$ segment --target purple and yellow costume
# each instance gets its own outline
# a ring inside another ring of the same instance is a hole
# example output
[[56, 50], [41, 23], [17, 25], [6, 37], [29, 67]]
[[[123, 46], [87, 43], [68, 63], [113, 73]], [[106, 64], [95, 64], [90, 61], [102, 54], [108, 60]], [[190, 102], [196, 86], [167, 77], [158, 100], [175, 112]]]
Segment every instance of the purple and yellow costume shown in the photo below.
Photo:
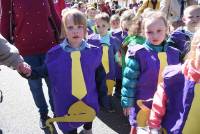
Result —
[[[44, 75], [48, 75], [51, 83], [53, 100], [55, 108], [55, 118], [47, 120], [47, 123], [51, 128], [50, 123], [55, 121], [58, 122], [58, 126], [62, 132], [67, 132], [75, 129], [87, 122], [92, 122], [96, 115], [99, 110], [98, 93], [100, 93], [99, 97], [105, 97], [102, 99], [106, 99], [107, 94], [106, 89], [107, 91], [106, 85], [105, 72], [103, 67], [101, 63], [102, 54], [102, 50], [98, 47], [92, 45], [82, 40], [82, 44], [79, 49], [70, 48], [70, 47], [65, 39], [62, 43], [54, 47], [47, 53], [46, 66], [41, 69], [37, 69], [33, 70], [31, 78], [33, 79], [36, 77], [43, 77]], [[75, 59], [76, 63], [79, 62], [80, 64], [75, 65], [73, 60], [76, 52], [81, 56]], [[76, 72], [79, 67], [82, 71], [74, 77], [74, 69]], [[76, 85], [80, 85], [82, 82], [84, 86], [81, 86], [78, 90]], [[83, 81], [79, 81], [81, 76], [83, 76]], [[76, 86], [76, 90], [72, 89]]]
[[[193, 71], [187, 71], [188, 73], [184, 74], [182, 70], [186, 70], [184, 66], [183, 66], [179, 65], [174, 65], [166, 67], [164, 73], [164, 78], [163, 82], [158, 89], [155, 94], [152, 107], [150, 118], [148, 123], [151, 128], [157, 128], [162, 127], [167, 134], [182, 134], [183, 129], [185, 124], [188, 117], [189, 112], [193, 102], [195, 87], [196, 82], [200, 79], [200, 71], [198, 75], [197, 72], [193, 73], [194, 74], [190, 73]], [[190, 126], [190, 133], [192, 129], [192, 126]], [[192, 79], [189, 77], [193, 77]], [[198, 120], [197, 117], [196, 120]]]
[[[138, 101], [142, 101], [146, 102], [144, 103], [147, 109], [151, 109], [152, 103], [152, 102], [146, 100], [150, 100], [153, 96], [157, 88], [157, 85], [159, 80], [159, 76], [162, 64], [163, 60], [164, 61], [169, 65], [178, 64], [180, 60], [179, 59], [179, 51], [175, 48], [168, 46], [164, 41], [161, 45], [157, 46], [156, 46], [147, 41], [146, 42], [146, 43], [142, 45], [138, 45], [130, 46], [127, 52], [126, 57], [126, 65], [123, 76], [122, 87], [123, 85], [122, 92], [122, 97], [121, 99], [122, 107], [126, 108], [127, 107], [135, 107], [134, 111], [132, 111], [129, 119], [132, 126], [134, 126], [142, 124], [144, 125], [144, 123], [140, 123], [140, 117], [144, 118], [140, 114], [138, 118], [139, 111], [140, 112], [142, 108], [138, 106]], [[159, 54], [163, 54], [165, 55], [165, 59], [159, 59]], [[137, 119], [137, 124], [136, 121], [136, 117]]]

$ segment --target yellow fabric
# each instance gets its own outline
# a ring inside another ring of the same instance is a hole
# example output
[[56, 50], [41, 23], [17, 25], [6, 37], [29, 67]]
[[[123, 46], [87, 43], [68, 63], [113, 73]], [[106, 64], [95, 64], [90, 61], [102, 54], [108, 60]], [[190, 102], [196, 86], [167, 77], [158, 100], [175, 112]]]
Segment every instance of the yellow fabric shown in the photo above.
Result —
[[[147, 8], [152, 8], [153, 10], [153, 5], [151, 1], [152, 0], [143, 0], [143, 4], [142, 5], [138, 10], [136, 14], [136, 16], [137, 16], [143, 13], [143, 11]], [[160, 7], [160, 0], [157, 0], [156, 8], [154, 9], [158, 10]]]
[[168, 63], [167, 62], [167, 57], [166, 52], [159, 52], [158, 55], [158, 57], [160, 61], [160, 68], [159, 73], [158, 77], [159, 75], [158, 80], [158, 84], [163, 81], [163, 79], [162, 74], [165, 67], [165, 65], [166, 67]]
[[80, 51], [73, 51], [75, 52], [71, 52], [72, 68], [71, 67], [72, 71], [72, 95], [74, 95], [76, 97], [81, 100], [87, 93], [87, 92], [84, 79], [81, 66], [80, 59]]
[[102, 59], [102, 63], [104, 67], [106, 73], [110, 72], [109, 71], [109, 60], [108, 51], [109, 47], [107, 46], [103, 46], [103, 52]]
[[146, 101], [141, 100], [137, 100], [137, 103], [138, 107], [142, 110], [139, 110], [139, 111], [136, 118], [138, 126], [141, 127], [145, 127], [147, 124], [147, 120], [149, 119], [150, 113], [150, 109], [142, 103]]
[[185, 126], [183, 130], [183, 134], [199, 134], [200, 132], [200, 125], [199, 127], [200, 121], [200, 104], [199, 106], [200, 102], [200, 84], [197, 84], [195, 87], [195, 93], [193, 102], [189, 113], [188, 118], [186, 122]]
[[110, 79], [106, 80], [106, 82], [108, 90], [108, 95], [112, 95], [113, 89], [114, 85], [115, 87], [116, 82], [113, 80], [108, 80]]
[[53, 130], [52, 123], [55, 122], [92, 122], [94, 119], [96, 115], [96, 113], [94, 109], [87, 105], [83, 102], [81, 101], [79, 101], [77, 102], [72, 105], [71, 106], [68, 111], [68, 112], [65, 116], [61, 117], [51, 118], [47, 120], [46, 125], [49, 127], [51, 134], [53, 134]]

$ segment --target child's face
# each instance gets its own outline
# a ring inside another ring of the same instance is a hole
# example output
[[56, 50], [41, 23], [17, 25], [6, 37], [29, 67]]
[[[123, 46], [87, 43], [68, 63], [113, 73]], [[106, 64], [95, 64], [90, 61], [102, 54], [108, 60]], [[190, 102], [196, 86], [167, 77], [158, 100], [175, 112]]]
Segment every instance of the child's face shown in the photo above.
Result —
[[131, 21], [122, 21], [121, 24], [122, 31], [128, 32], [129, 29], [132, 23]]
[[145, 23], [144, 28], [144, 32], [146, 39], [148, 39], [152, 44], [156, 45], [160, 45], [165, 39], [167, 31], [167, 28], [163, 20], [161, 19], [154, 19], [150, 20], [146, 22]]
[[186, 26], [191, 27], [196, 27], [196, 26], [200, 21], [200, 9], [195, 9], [197, 10], [192, 10], [185, 14], [183, 18], [183, 22], [184, 22]]
[[95, 10], [88, 10], [87, 13], [88, 19], [94, 19], [94, 18], [97, 13], [97, 11]]
[[115, 20], [112, 20], [111, 23], [111, 28], [113, 29], [117, 29], [121, 26], [120, 25], [119, 26], [120, 22]]
[[106, 35], [110, 26], [109, 23], [103, 20], [99, 19], [98, 18], [95, 22], [95, 23], [97, 30], [97, 32], [101, 35], [99, 36], [103, 36]]
[[85, 36], [84, 31], [84, 25], [75, 25], [73, 20], [73, 16], [68, 16], [66, 19], [66, 25], [67, 23], [66, 28], [66, 37], [68, 40], [70, 44], [73, 48], [77, 48], [81, 46], [80, 45], [82, 41], [83, 38], [84, 40], [84, 34]]

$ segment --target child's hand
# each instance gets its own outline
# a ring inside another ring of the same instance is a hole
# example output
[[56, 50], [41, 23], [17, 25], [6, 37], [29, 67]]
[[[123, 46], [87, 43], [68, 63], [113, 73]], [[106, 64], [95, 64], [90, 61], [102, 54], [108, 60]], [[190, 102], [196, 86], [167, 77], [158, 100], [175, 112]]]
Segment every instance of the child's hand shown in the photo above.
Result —
[[131, 107], [126, 107], [128, 108], [123, 108], [123, 112], [125, 116], [129, 116], [130, 114]]
[[16, 68], [16, 69], [18, 72], [23, 74], [27, 76], [25, 77], [29, 77], [31, 74], [31, 70], [32, 72], [30, 65], [26, 64], [28, 63], [23, 62], [21, 63], [19, 63]]

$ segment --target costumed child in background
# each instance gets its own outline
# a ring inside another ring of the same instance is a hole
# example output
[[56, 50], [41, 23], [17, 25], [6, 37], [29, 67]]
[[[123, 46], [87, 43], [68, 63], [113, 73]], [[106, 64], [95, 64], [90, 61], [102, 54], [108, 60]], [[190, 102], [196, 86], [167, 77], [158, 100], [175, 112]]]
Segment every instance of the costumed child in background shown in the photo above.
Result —
[[186, 134], [197, 134], [200, 132], [199, 123], [200, 123], [199, 118], [200, 117], [199, 110], [200, 110], [199, 106], [200, 84], [199, 85], [200, 79], [200, 29], [194, 35], [191, 44], [191, 49], [189, 53], [186, 57], [186, 60], [184, 64], [173, 65], [166, 67], [164, 71], [163, 82], [159, 85], [157, 90], [154, 96], [153, 101], [150, 117], [148, 123], [151, 133], [156, 134], [161, 133], [161, 128], [164, 128], [165, 133], [170, 134], [174, 133], [179, 134], [185, 133]]
[[97, 9], [91, 5], [87, 8], [86, 12], [87, 20], [87, 26], [88, 30], [87, 28], [88, 34], [89, 35], [93, 33], [93, 29], [95, 24], [95, 17], [97, 13]]
[[[50, 128], [51, 132], [53, 131], [51, 127], [51, 123], [57, 122], [60, 129], [64, 134], [77, 134], [77, 128], [84, 124], [83, 134], [92, 134], [92, 122], [99, 110], [98, 94], [99, 90], [108, 91], [101, 88], [106, 87], [106, 74], [104, 70], [103, 66], [101, 62], [102, 54], [102, 49], [96, 46], [87, 43], [84, 39], [87, 32], [86, 19], [84, 14], [76, 9], [71, 9], [64, 12], [63, 13], [62, 21], [64, 29], [64, 34], [65, 38], [63, 42], [52, 48], [47, 54], [47, 58], [44, 66], [33, 69], [30, 78], [35, 79], [33, 78], [42, 77], [48, 75], [51, 82], [52, 89], [52, 93], [55, 109], [55, 118], [48, 119], [46, 123]], [[107, 97], [107, 91], [105, 95]], [[100, 89], [95, 88], [99, 87]]]
[[185, 56], [188, 52], [190, 47], [189, 45], [195, 31], [195, 28], [200, 21], [200, 6], [198, 5], [194, 5], [187, 7], [184, 11], [184, 12], [182, 20], [184, 24], [184, 26], [178, 28], [173, 32], [171, 33], [167, 42], [172, 46], [180, 50], [181, 52], [181, 57], [182, 63]]
[[128, 35], [124, 40], [121, 46], [120, 52], [121, 50], [121, 56], [119, 57], [120, 61], [119, 59], [120, 62], [119, 63], [122, 67], [122, 74], [123, 76], [123, 71], [125, 67], [125, 57], [128, 47], [131, 46], [138, 44], [142, 45], [143, 44], [145, 43], [145, 38], [143, 37], [141, 29], [143, 28], [141, 28], [142, 22], [142, 17], [134, 17], [132, 20], [132, 24], [131, 24], [129, 29], [128, 30]]
[[109, 32], [112, 33], [116, 33], [121, 31], [120, 22], [120, 16], [116, 14], [115, 14], [111, 16], [110, 20], [110, 24], [111, 28]]
[[[124, 40], [128, 35], [128, 31], [130, 27], [131, 23], [132, 25], [132, 20], [134, 17], [135, 16], [132, 10], [127, 10], [123, 12], [120, 18], [120, 24], [121, 30], [117, 32], [112, 32], [112, 34], [113, 36], [118, 38], [120, 41], [120, 45], [121, 43], [120, 47], [121, 47], [122, 43]], [[120, 59], [120, 58], [117, 57], [121, 57], [122, 53], [121, 55], [122, 52], [120, 50], [116, 53], [115, 57], [116, 75], [116, 82], [114, 96], [115, 96], [119, 98], [121, 97], [122, 80], [122, 69], [121, 65], [118, 64]]]
[[122, 85], [122, 92], [121, 103], [124, 110], [124, 115], [129, 116], [129, 121], [131, 125], [131, 132], [132, 134], [136, 133], [136, 126], [137, 128], [137, 132], [140, 133], [146, 125], [147, 120], [151, 109], [152, 103], [149, 99], [151, 99], [156, 91], [158, 82], [160, 81], [159, 77], [164, 65], [179, 64], [179, 52], [176, 48], [168, 47], [165, 40], [168, 28], [167, 22], [162, 13], [157, 11], [151, 11], [149, 17], [144, 17], [142, 24], [144, 33], [146, 40], [143, 45], [137, 45], [129, 46], [125, 59], [126, 65], [124, 71]]
[[100, 13], [95, 16], [95, 26], [98, 34], [94, 34], [88, 37], [90, 39], [95, 39], [95, 38], [100, 40], [100, 45], [103, 46], [103, 53], [102, 62], [105, 69], [107, 75], [107, 79], [106, 81], [108, 89], [108, 93], [110, 100], [111, 106], [109, 111], [107, 112], [114, 112], [114, 110], [111, 101], [112, 96], [113, 88], [116, 82], [115, 83], [116, 78], [115, 73], [115, 58], [114, 56], [119, 49], [120, 45], [120, 43], [118, 39], [109, 34], [108, 29], [109, 31], [110, 26], [109, 21], [110, 23], [110, 18], [108, 14], [106, 13]]

